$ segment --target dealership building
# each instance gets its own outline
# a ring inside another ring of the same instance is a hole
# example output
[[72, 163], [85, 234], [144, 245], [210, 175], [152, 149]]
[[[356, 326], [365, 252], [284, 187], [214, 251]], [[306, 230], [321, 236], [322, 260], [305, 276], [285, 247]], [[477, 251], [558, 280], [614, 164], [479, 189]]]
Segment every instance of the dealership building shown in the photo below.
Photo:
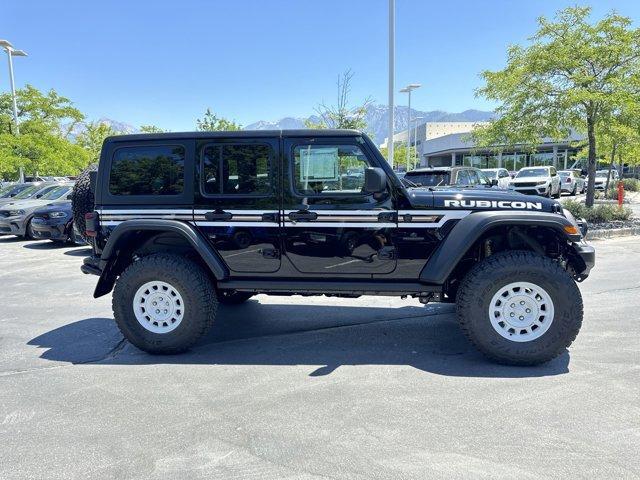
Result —
[[420, 157], [422, 166], [471, 166], [479, 168], [496, 168], [503, 167], [510, 171], [516, 171], [526, 166], [553, 166], [559, 169], [571, 168], [576, 161], [576, 157], [585, 140], [583, 136], [573, 133], [565, 140], [557, 141], [550, 139], [544, 139], [533, 151], [523, 145], [516, 145], [502, 148], [497, 152], [498, 148], [494, 147], [485, 149], [477, 148], [472, 139], [469, 131], [462, 133], [455, 133], [427, 140], [419, 145]]

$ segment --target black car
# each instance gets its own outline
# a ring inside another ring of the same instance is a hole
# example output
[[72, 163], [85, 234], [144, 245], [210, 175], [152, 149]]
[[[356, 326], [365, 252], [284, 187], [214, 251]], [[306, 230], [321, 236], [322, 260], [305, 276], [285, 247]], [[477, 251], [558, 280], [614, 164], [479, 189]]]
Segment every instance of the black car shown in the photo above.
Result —
[[499, 362], [530, 365], [545, 362], [562, 352], [576, 337], [582, 321], [582, 299], [576, 283], [585, 279], [596, 261], [594, 249], [585, 242], [578, 223], [556, 200], [526, 196], [489, 188], [413, 188], [403, 185], [369, 137], [355, 130], [292, 130], [150, 134], [109, 137], [105, 140], [97, 172], [86, 172], [77, 179], [73, 201], [75, 221], [90, 241], [94, 253], [85, 259], [81, 271], [100, 276], [93, 296], [99, 297], [113, 291], [114, 317], [125, 338], [138, 347], [151, 353], [176, 353], [190, 348], [214, 323], [218, 304], [238, 304], [257, 294], [351, 297], [362, 295], [412, 296], [423, 301], [455, 302], [461, 329], [482, 352]]
[[80, 234], [74, 227], [72, 208], [71, 201], [60, 201], [51, 203], [34, 211], [31, 224], [33, 235], [35, 239], [48, 239], [57, 242], [67, 242], [81, 245], [86, 243]]

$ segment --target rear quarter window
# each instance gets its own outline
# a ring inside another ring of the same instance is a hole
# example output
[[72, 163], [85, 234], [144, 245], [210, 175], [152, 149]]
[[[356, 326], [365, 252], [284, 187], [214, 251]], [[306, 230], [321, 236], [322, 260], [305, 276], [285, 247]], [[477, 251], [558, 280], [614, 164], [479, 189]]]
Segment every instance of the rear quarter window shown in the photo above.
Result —
[[142, 146], [120, 147], [114, 151], [109, 178], [109, 194], [116, 196], [135, 196], [142, 195], [163, 196], [180, 195], [184, 189], [184, 174], [185, 152], [184, 146], [170, 145], [150, 146]]

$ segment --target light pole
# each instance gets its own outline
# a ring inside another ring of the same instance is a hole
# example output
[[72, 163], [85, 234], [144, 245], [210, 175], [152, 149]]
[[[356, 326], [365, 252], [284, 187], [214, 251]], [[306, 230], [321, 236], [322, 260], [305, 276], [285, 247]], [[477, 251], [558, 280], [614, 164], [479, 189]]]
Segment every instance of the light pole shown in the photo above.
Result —
[[409, 171], [410, 155], [410, 149], [411, 127], [411, 91], [418, 88], [422, 85], [414, 83], [408, 85], [400, 90], [401, 93], [408, 93], [408, 111], [407, 134], [407, 144], [406, 161], [406, 165], [407, 171]]
[[395, 67], [395, 0], [389, 0], [389, 37], [388, 41], [389, 53], [388, 78], [388, 108], [389, 112], [388, 123], [388, 139], [387, 143], [388, 157], [388, 162], [393, 169], [394, 163], [394, 144], [393, 140], [394, 130], [394, 113]]
[[414, 134], [414, 148], [415, 152], [414, 163], [414, 168], [415, 168], [418, 162], [417, 141], [418, 141], [417, 132], [418, 122], [426, 117], [421, 116], [417, 116], [414, 120], [414, 129], [415, 127]]
[[13, 111], [15, 130], [15, 134], [19, 136], [19, 126], [17, 108], [17, 103], [15, 87], [13, 68], [12, 57], [17, 56], [27, 56], [26, 52], [22, 50], [14, 49], [13, 45], [9, 41], [5, 40], [0, 40], [0, 46], [4, 49], [7, 54], [8, 58], [11, 91], [12, 95]]

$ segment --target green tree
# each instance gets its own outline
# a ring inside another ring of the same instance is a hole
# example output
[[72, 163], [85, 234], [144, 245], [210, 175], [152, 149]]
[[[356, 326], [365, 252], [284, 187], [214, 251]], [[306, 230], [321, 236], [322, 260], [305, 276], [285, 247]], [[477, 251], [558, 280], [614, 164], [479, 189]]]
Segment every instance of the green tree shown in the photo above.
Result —
[[[393, 165], [398, 166], [402, 166], [406, 168], [406, 143], [394, 142], [394, 160]], [[409, 151], [410, 163], [409, 170], [419, 167], [419, 163], [420, 161], [419, 156], [416, 156], [416, 151], [415, 147], [411, 146]], [[384, 147], [379, 149], [383, 156], [388, 159], [388, 147]]]
[[164, 133], [168, 131], [168, 130], [163, 129], [154, 125], [142, 125], [140, 128], [140, 132], [145, 133]]
[[219, 117], [208, 107], [202, 119], [197, 119], [196, 122], [198, 131], [237, 131], [242, 129], [242, 126], [234, 121]]
[[338, 95], [336, 105], [328, 105], [324, 102], [320, 104], [314, 109], [320, 119], [318, 121], [306, 120], [304, 125], [308, 128], [321, 129], [333, 128], [340, 129], [353, 129], [363, 131], [367, 130], [367, 123], [365, 119], [367, 108], [371, 102], [370, 98], [365, 99], [363, 103], [352, 108], [349, 103], [349, 98], [351, 91], [351, 81], [354, 75], [350, 70], [348, 70], [338, 77], [337, 83]]
[[46, 133], [26, 133], [18, 136], [8, 133], [0, 133], [0, 178], [17, 180], [19, 175], [19, 168], [23, 168], [25, 173], [29, 175], [35, 174], [60, 176], [67, 175], [75, 175], [89, 163], [89, 155], [87, 151], [78, 145], [74, 144], [63, 138]]
[[98, 162], [104, 139], [119, 133], [109, 125], [105, 123], [92, 121], [86, 124], [84, 130], [76, 137], [76, 143], [86, 150], [88, 152], [90, 163]]
[[[16, 93], [17, 98], [18, 116], [20, 127], [20, 132], [24, 134], [35, 133], [55, 135], [66, 138], [75, 126], [84, 119], [84, 115], [77, 109], [69, 99], [58, 94], [55, 90], [51, 89], [47, 93], [43, 93], [31, 85], [27, 85], [22, 89], [18, 89]], [[0, 133], [15, 133], [13, 120], [12, 99], [10, 93], [2, 93], [0, 97]]]
[[552, 21], [542, 17], [538, 21], [540, 27], [527, 46], [509, 46], [507, 65], [503, 70], [482, 72], [486, 84], [478, 90], [477, 94], [502, 103], [496, 110], [497, 118], [488, 127], [477, 129], [473, 136], [479, 146], [525, 144], [531, 146], [539, 143], [545, 136], [556, 139], [567, 138], [572, 127], [586, 134], [588, 143], [588, 168], [589, 178], [586, 205], [593, 206], [598, 131], [615, 110], [637, 103], [640, 90], [640, 29], [633, 28], [631, 19], [612, 12], [597, 22], [591, 24], [590, 17], [591, 9], [587, 7], [570, 7], [558, 12]]

